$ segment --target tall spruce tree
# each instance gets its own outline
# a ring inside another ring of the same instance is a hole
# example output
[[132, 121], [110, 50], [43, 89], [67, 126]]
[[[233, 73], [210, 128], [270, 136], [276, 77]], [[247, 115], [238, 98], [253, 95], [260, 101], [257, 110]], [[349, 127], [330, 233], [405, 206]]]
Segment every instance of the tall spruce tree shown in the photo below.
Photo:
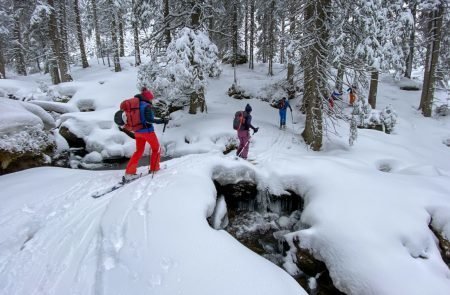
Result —
[[424, 69], [424, 74], [421, 98], [419, 108], [425, 117], [430, 117], [432, 114], [432, 109], [436, 84], [437, 69], [439, 57], [441, 38], [442, 40], [442, 27], [446, 2], [442, 0], [430, 1], [432, 0], [428, 0], [421, 3], [422, 11], [426, 18], [426, 30], [427, 44], [426, 57]]
[[0, 79], [5, 79], [6, 77], [6, 62], [5, 58], [7, 46], [7, 40], [10, 33], [11, 27], [10, 27], [13, 22], [10, 16], [7, 12], [7, 4], [7, 2], [0, 3]]
[[85, 68], [89, 67], [89, 65], [87, 59], [83, 36], [80, 12], [78, 0], [73, 0], [74, 11], [76, 20], [77, 33], [77, 37], [80, 49], [80, 54], [82, 63], [82, 67]]
[[25, 55], [23, 43], [22, 32], [22, 28], [24, 13], [27, 3], [19, 0], [14, 0], [13, 7], [13, 20], [14, 24], [13, 31], [13, 47], [14, 55], [16, 70], [19, 75], [27, 75], [25, 59]]
[[323, 138], [323, 100], [327, 98], [329, 93], [328, 78], [329, 64], [327, 60], [329, 47], [329, 15], [331, 4], [331, 0], [305, 0], [303, 9], [304, 22], [302, 28], [300, 43], [306, 44], [302, 46], [302, 56], [304, 60], [304, 95], [306, 118], [305, 127], [302, 133], [304, 140], [313, 150], [317, 151], [321, 149]]
[[111, 51], [112, 49], [114, 68], [115, 72], [121, 72], [120, 56], [118, 40], [117, 33], [118, 32], [117, 21], [118, 7], [114, 4], [113, 0], [108, 0], [109, 8], [109, 20], [111, 39]]

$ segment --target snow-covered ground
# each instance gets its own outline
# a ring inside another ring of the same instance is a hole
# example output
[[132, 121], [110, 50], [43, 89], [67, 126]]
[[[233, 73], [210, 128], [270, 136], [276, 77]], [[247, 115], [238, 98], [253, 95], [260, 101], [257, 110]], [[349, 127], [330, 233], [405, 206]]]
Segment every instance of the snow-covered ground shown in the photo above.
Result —
[[[209, 112], [193, 116], [184, 111], [174, 112], [165, 134], [158, 125], [156, 131], [167, 155], [178, 157], [166, 162], [166, 168], [152, 177], [146, 176], [99, 199], [91, 199], [90, 195], [119, 181], [124, 171], [91, 171], [45, 167], [0, 176], [0, 294], [307, 294], [289, 274], [241, 245], [225, 231], [211, 229], [206, 219], [213, 212], [216, 202], [216, 192], [212, 179], [252, 179], [275, 195], [290, 189], [305, 198], [305, 208], [301, 218], [304, 229], [288, 235], [299, 237], [302, 246], [311, 250], [315, 257], [325, 262], [335, 286], [347, 294], [450, 294], [450, 271], [441, 258], [435, 238], [428, 226], [431, 221], [434, 228], [450, 238], [450, 148], [443, 143], [450, 140], [450, 121], [449, 117], [425, 118], [416, 110], [421, 92], [403, 91], [386, 77], [379, 87], [378, 110], [391, 103], [398, 115], [398, 124], [391, 135], [372, 130], [361, 130], [353, 147], [348, 146], [349, 123], [342, 122], [336, 127], [339, 135], [328, 134], [322, 152], [312, 152], [300, 137], [305, 117], [295, 109], [286, 131], [278, 130], [278, 111], [262, 100], [235, 100], [225, 94], [232, 82], [234, 72], [225, 65], [222, 77], [210, 81], [206, 97]], [[86, 70], [74, 69], [73, 74], [76, 82], [60, 85], [57, 90], [74, 96], [68, 104], [74, 109], [91, 104], [97, 111], [88, 113], [72, 112], [62, 115], [59, 124], [67, 124], [85, 139], [91, 152], [97, 152], [103, 157], [114, 155], [131, 155], [135, 143], [117, 130], [111, 119], [120, 102], [136, 92], [136, 70], [127, 64], [123, 73], [116, 74], [98, 65]], [[234, 160], [232, 154], [223, 155], [224, 147], [237, 136], [231, 126], [235, 111], [243, 109], [248, 102], [253, 108], [253, 124], [261, 129], [252, 137], [249, 155], [257, 164]], [[286, 75], [279, 65], [276, 77], [268, 77], [266, 65], [257, 65], [253, 72], [244, 65], [237, 68], [239, 84], [252, 94], [259, 95], [262, 89]], [[26, 94], [35, 91], [32, 80], [44, 78], [33, 76], [17, 81], [0, 80], [0, 89], [6, 82], [11, 87], [28, 87]], [[293, 274], [298, 270], [288, 257], [285, 267]], [[438, 93], [445, 100], [446, 94]]]

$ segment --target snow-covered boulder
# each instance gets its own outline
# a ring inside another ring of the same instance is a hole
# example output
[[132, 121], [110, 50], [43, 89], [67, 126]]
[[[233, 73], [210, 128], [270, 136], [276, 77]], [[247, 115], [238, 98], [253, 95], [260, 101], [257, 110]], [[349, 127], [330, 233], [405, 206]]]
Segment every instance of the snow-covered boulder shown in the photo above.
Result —
[[[111, 108], [100, 111], [90, 112], [69, 113], [61, 115], [61, 124], [58, 132], [68, 141], [70, 147], [84, 148], [89, 153], [94, 152], [98, 152], [103, 159], [116, 159], [126, 157], [131, 157], [135, 149], [135, 142], [124, 133], [119, 130], [112, 120], [116, 109]], [[99, 161], [98, 154], [95, 161]]]
[[232, 85], [228, 90], [227, 92], [228, 96], [232, 97], [236, 99], [250, 99], [250, 95], [247, 93], [246, 92], [244, 88], [239, 85], [233, 84]]
[[[244, 50], [240, 48], [239, 47], [236, 57], [236, 64], [243, 64], [247, 63], [248, 59], [248, 58]], [[222, 62], [226, 64], [228, 63], [229, 64], [233, 63], [234, 57], [233, 52], [232, 50], [228, 50], [224, 55], [222, 59]]]
[[31, 167], [40, 166], [51, 161], [50, 156], [53, 152], [56, 146], [56, 142], [51, 129], [55, 127], [55, 121], [48, 113], [39, 106], [25, 102], [8, 99], [0, 98], [0, 107], [2, 110], [0, 113], [0, 160], [1, 164], [0, 173], [4, 173], [16, 171]]
[[406, 78], [402, 78], [398, 83], [400, 89], [410, 91], [418, 91], [421, 89], [421, 85], [419, 81]]
[[29, 102], [31, 103], [39, 106], [45, 110], [51, 112], [55, 112], [61, 114], [73, 112], [78, 112], [79, 110], [75, 105], [59, 102], [43, 101], [38, 100], [34, 100]]

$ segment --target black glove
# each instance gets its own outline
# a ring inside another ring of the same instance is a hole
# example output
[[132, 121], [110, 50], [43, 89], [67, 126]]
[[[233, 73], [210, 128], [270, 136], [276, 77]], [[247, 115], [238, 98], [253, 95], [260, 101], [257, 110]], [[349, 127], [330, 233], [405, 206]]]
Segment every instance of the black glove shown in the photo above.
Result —
[[167, 117], [163, 119], [163, 123], [166, 124], [170, 123], [169, 122], [169, 117], [168, 119]]
[[255, 134], [256, 133], [257, 133], [259, 129], [259, 127], [257, 127], [253, 129]]

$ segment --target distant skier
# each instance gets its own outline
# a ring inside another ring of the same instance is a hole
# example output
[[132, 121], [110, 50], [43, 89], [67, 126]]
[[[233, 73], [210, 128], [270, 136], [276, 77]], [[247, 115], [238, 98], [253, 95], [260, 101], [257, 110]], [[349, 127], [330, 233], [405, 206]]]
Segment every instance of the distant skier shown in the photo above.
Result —
[[285, 128], [286, 128], [286, 118], [287, 108], [289, 108], [292, 114], [292, 109], [289, 103], [286, 98], [287, 97], [283, 97], [278, 103], [279, 114], [280, 118], [280, 129]]
[[336, 89], [332, 92], [331, 97], [334, 100], [340, 100], [343, 98], [341, 97], [343, 93], [342, 91], [339, 91]]
[[355, 102], [357, 97], [356, 92], [357, 87], [355, 85], [351, 85], [347, 90], [348, 93], [349, 91], [349, 103], [352, 107]]
[[342, 100], [342, 97], [341, 97], [343, 93], [338, 91], [338, 90], [335, 89], [332, 93], [329, 99], [328, 100], [330, 108], [333, 108], [334, 106], [334, 100]]
[[153, 124], [168, 124], [168, 119], [155, 119], [151, 101], [154, 98], [152, 92], [145, 88], [143, 88], [140, 94], [135, 95], [134, 98], [129, 99], [122, 102], [120, 107], [126, 115], [125, 129], [134, 132], [134, 134], [136, 145], [136, 150], [130, 159], [127, 165], [124, 181], [130, 181], [138, 177], [136, 173], [139, 159], [142, 157], [145, 147], [147, 141], [150, 145], [151, 149], [150, 167], [149, 172], [157, 172], [160, 168], [160, 146], [156, 134], [155, 135]]
[[[237, 133], [240, 143], [236, 155], [246, 160], [248, 156], [250, 136], [249, 128], [253, 129], [254, 133], [258, 132], [259, 128], [258, 127], [254, 127], [251, 123], [252, 118], [251, 114], [250, 114], [252, 110], [251, 105], [247, 104], [244, 112], [241, 111], [236, 113], [235, 117], [235, 121], [233, 123], [234, 127], [236, 126]], [[238, 119], [239, 123], [236, 122]]]

